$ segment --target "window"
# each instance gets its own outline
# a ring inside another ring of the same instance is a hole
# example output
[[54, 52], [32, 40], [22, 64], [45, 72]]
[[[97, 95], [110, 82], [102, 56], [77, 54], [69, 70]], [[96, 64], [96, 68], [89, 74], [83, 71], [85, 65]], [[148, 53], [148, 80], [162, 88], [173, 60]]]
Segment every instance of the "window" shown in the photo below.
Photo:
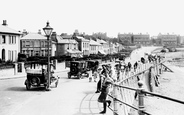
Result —
[[11, 52], [12, 51], [8, 50], [8, 59], [11, 60]]
[[30, 46], [30, 41], [26, 41], [26, 42], [25, 46], [28, 47]]
[[45, 41], [45, 47], [47, 47], [48, 43], [49, 42]]
[[14, 41], [14, 36], [12, 36], [12, 40], [11, 42], [13, 45]]
[[11, 44], [11, 36], [9, 36], [9, 44]]
[[35, 56], [33, 54], [33, 50], [31, 50], [31, 56]]
[[6, 36], [4, 35], [2, 35], [2, 44], [5, 44], [6, 42]]
[[44, 47], [44, 41], [41, 41], [41, 47]]
[[16, 36], [13, 36], [9, 35], [9, 44], [16, 44]]
[[25, 41], [22, 41], [22, 47], [25, 47]]
[[16, 45], [16, 36], [14, 36], [14, 42]]

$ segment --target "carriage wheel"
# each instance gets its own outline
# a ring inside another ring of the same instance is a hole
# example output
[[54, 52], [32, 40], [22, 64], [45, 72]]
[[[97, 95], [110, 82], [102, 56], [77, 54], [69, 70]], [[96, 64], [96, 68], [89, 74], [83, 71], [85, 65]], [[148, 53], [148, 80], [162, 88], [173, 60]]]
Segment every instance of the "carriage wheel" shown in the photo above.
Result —
[[29, 90], [31, 89], [31, 85], [32, 84], [28, 83], [27, 79], [25, 82], [26, 85], [26, 89]]
[[68, 72], [68, 77], [70, 80], [71, 77], [70, 72]]
[[46, 91], [47, 89], [47, 84], [44, 84], [44, 87]]
[[80, 79], [82, 78], [82, 77], [81, 73], [79, 72], [77, 76], [79, 80]]
[[88, 78], [89, 77], [89, 73], [86, 73], [86, 77]]

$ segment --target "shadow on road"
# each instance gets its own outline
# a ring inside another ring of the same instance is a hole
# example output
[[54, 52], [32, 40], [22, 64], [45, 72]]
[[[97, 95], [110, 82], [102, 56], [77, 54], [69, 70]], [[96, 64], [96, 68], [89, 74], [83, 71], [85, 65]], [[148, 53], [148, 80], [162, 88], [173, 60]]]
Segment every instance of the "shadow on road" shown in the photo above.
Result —
[[26, 89], [26, 87], [11, 87], [5, 90], [10, 91], [18, 91], [22, 92], [29, 91], [45, 91], [45, 88], [43, 87], [33, 87], [29, 90]]

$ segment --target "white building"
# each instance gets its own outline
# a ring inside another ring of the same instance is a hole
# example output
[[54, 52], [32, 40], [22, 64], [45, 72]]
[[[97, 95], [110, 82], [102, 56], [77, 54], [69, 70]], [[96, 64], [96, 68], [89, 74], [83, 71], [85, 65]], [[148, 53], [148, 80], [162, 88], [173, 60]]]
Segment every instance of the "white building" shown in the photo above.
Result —
[[[48, 56], [48, 46], [47, 46], [48, 44], [47, 37], [46, 37], [40, 33], [29, 33], [20, 39], [21, 43], [20, 48], [21, 48], [21, 52], [22, 54], [26, 54], [28, 57], [35, 56]], [[54, 41], [52, 41], [52, 47], [50, 44], [49, 48], [50, 56], [55, 56], [56, 49], [56, 45]]]
[[90, 47], [90, 54], [98, 54], [99, 48], [101, 48], [101, 44], [91, 39], [90, 38], [90, 43], [89, 41]]
[[20, 37], [21, 33], [13, 29], [9, 28], [6, 22], [6, 20], [3, 20], [3, 24], [1, 25], [0, 26], [0, 59], [4, 61], [10, 60], [13, 61], [17, 61], [18, 55], [18, 54], [20, 51]]
[[101, 44], [101, 46], [99, 46], [99, 53], [104, 54], [106, 54], [104, 55], [108, 54], [109, 46], [107, 42], [103, 40], [99, 39], [95, 39], [97, 40], [95, 41]]

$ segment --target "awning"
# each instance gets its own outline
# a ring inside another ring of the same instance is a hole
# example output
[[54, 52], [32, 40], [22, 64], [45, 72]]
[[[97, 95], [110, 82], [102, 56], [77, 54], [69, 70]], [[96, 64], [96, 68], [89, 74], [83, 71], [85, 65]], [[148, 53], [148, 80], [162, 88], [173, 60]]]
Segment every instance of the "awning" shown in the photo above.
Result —
[[80, 53], [78, 54], [83, 53], [81, 51], [77, 50], [72, 50], [76, 53]]
[[101, 54], [106, 55], [106, 54], [103, 50], [99, 50], [98, 53]]
[[83, 53], [81, 51], [77, 50], [67, 50], [67, 53], [74, 54]]
[[113, 51], [113, 53], [117, 53], [117, 51]]
[[66, 49], [67, 53], [72, 53], [70, 54], [74, 53], [72, 50], [67, 50]]
[[78, 57], [82, 58], [83, 57], [82, 54], [79, 54]]

